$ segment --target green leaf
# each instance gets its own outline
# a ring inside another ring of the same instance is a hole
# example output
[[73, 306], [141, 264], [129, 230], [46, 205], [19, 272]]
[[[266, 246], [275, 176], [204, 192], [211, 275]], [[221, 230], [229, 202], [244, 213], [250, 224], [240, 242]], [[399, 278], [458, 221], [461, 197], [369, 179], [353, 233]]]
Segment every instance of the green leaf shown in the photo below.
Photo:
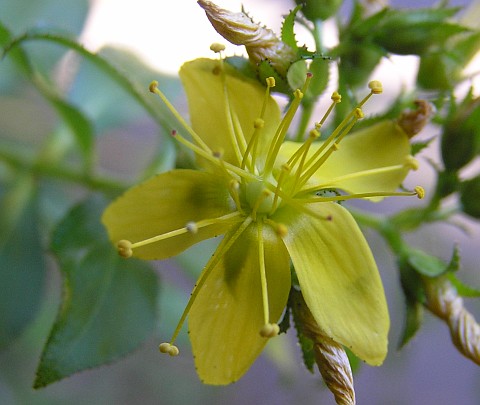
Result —
[[298, 50], [297, 42], [295, 36], [294, 29], [295, 19], [297, 13], [301, 7], [301, 5], [298, 5], [285, 16], [282, 26], [281, 31], [281, 38], [282, 42], [283, 42], [289, 46], [294, 50]]
[[302, 352], [303, 361], [307, 369], [312, 373], [314, 372], [315, 359], [314, 346], [314, 342], [303, 333], [301, 320], [298, 315], [295, 306], [296, 299], [291, 297], [295, 294], [302, 294], [291, 288], [290, 296], [287, 304], [290, 309], [291, 310], [295, 328], [297, 332], [297, 336], [298, 342]]
[[[43, 76], [34, 69], [26, 53], [21, 47], [17, 46], [16, 48], [11, 50], [15, 64], [28, 78], [37, 89], [51, 104], [55, 109], [59, 115], [65, 122], [73, 134], [76, 141], [84, 158], [85, 169], [89, 169], [93, 163], [93, 152], [94, 136], [93, 127], [90, 122], [78, 108], [73, 105], [54, 88], [53, 84], [48, 82]], [[4, 45], [10, 43], [7, 47], [12, 46], [12, 39], [11, 34], [6, 27], [0, 23], [0, 43]]]
[[419, 330], [422, 324], [423, 320], [423, 311], [424, 313], [423, 305], [419, 302], [406, 297], [406, 315], [402, 335], [399, 342], [398, 347], [400, 349], [404, 347], [416, 334]]
[[15, 184], [5, 191], [0, 202], [0, 348], [6, 346], [22, 332], [34, 318], [40, 306], [46, 270], [37, 213], [37, 197], [32, 178], [28, 175], [20, 175], [13, 180]]
[[473, 287], [466, 284], [459, 280], [455, 274], [451, 273], [450, 273], [446, 275], [461, 296], [471, 298], [475, 298], [480, 297], [480, 288]]
[[135, 349], [150, 333], [155, 323], [158, 283], [155, 274], [146, 263], [135, 260], [127, 260], [120, 258], [108, 240], [105, 232], [99, 221], [105, 203], [97, 199], [91, 199], [74, 208], [56, 228], [51, 243], [51, 249], [58, 261], [64, 280], [64, 290], [61, 308], [42, 354], [33, 388], [40, 388], [80, 371], [114, 361]]
[[415, 156], [430, 145], [432, 141], [433, 141], [438, 137], [434, 136], [430, 138], [425, 140], [414, 142], [411, 145], [411, 152], [413, 156]]
[[146, 86], [141, 88], [136, 81], [132, 81], [127, 75], [112, 64], [108, 60], [101, 56], [88, 50], [74, 40], [62, 35], [58, 35], [36, 30], [34, 30], [13, 39], [7, 46], [4, 52], [10, 52], [15, 48], [25, 42], [32, 41], [44, 41], [54, 43], [74, 51], [78, 53], [86, 59], [93, 63], [111, 79], [115, 82], [140, 104], [151, 117], [157, 123], [168, 131], [172, 128], [172, 119], [167, 111], [167, 108], [160, 103], [145, 90]]
[[436, 277], [444, 273], [448, 270], [448, 266], [440, 259], [434, 256], [432, 256], [420, 250], [412, 249], [408, 252], [408, 262], [419, 274], [430, 277]]

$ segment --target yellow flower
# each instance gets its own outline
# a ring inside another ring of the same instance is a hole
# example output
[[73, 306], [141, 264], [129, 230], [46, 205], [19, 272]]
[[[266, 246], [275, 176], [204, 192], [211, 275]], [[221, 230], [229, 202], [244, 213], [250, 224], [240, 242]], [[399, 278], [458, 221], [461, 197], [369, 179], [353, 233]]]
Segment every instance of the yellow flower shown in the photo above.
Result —
[[[362, 117], [361, 107], [371, 94], [382, 92], [379, 82], [371, 82], [371, 92], [324, 142], [315, 142], [323, 119], [302, 143], [284, 141], [288, 129], [302, 98], [302, 90], [297, 90], [283, 119], [275, 101], [269, 94], [275, 82], [268, 79], [266, 89], [257, 82], [245, 78], [220, 60], [198, 59], [184, 65], [179, 73], [187, 94], [192, 127], [182, 119], [153, 83], [150, 89], [164, 100], [180, 122], [182, 128], [172, 132], [177, 140], [195, 152], [200, 170], [174, 170], [159, 175], [129, 190], [106, 209], [102, 219], [121, 255], [149, 259], [168, 258], [205, 239], [225, 235], [216, 251], [203, 270], [171, 341], [160, 345], [160, 351], [174, 355], [179, 353], [174, 341], [187, 315], [191, 342], [198, 374], [206, 384], [226, 384], [236, 381], [247, 371], [269, 339], [279, 333], [278, 321], [285, 307], [291, 286], [291, 262], [307, 305], [324, 334], [346, 346], [369, 364], [380, 365], [386, 356], [389, 317], [380, 276], [368, 245], [352, 216], [339, 202], [353, 198], [379, 199], [389, 195], [414, 195], [420, 192], [394, 192], [414, 165], [407, 135], [393, 122], [384, 122], [345, 137], [357, 120]], [[332, 107], [341, 99], [334, 92]], [[308, 87], [308, 76], [303, 91]]]

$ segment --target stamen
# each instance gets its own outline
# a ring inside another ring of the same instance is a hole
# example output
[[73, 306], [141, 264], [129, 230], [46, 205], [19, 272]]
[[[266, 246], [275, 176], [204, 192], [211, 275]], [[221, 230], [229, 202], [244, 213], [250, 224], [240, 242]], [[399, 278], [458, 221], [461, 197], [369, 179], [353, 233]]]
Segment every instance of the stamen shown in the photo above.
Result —
[[368, 86], [371, 90], [373, 94], [381, 94], [383, 91], [383, 86], [381, 82], [377, 80], [372, 80], [374, 81], [369, 82]]
[[197, 222], [191, 221], [187, 223], [184, 227], [168, 232], [134, 243], [127, 240], [120, 240], [117, 244], [117, 249], [120, 256], [127, 258], [131, 257], [133, 253], [133, 249], [174, 237], [187, 233], [195, 234], [202, 228], [213, 224], [233, 219], [241, 216], [240, 212], [236, 211], [217, 218], [207, 219], [201, 220]]
[[281, 223], [278, 223], [268, 218], [264, 218], [264, 222], [272, 227], [275, 232], [280, 238], [284, 238], [288, 233], [288, 228], [285, 224]]
[[[174, 135], [176, 140], [178, 140], [181, 144], [185, 146], [194, 152], [212, 163], [217, 166], [221, 167], [219, 160], [214, 156], [212, 151], [205, 151], [200, 148], [186, 139], [175, 131], [172, 131], [172, 135]], [[250, 173], [234, 165], [227, 162], [223, 161], [223, 165], [228, 171], [248, 180], [255, 180], [258, 178]]]
[[340, 103], [341, 101], [341, 96], [336, 90], [334, 93], [333, 91], [331, 98], [332, 102], [322, 118], [319, 122], [315, 124], [315, 129], [319, 130], [335, 107], [335, 105]]
[[237, 209], [237, 211], [243, 214], [243, 209], [242, 209], [239, 195], [240, 183], [236, 180], [231, 180], [229, 183], [229, 188], [230, 194], [233, 199]]
[[170, 343], [161, 343], [159, 346], [159, 350], [161, 353], [168, 354], [171, 356], [176, 356], [179, 354], [179, 350], [177, 346], [173, 345]]
[[[252, 218], [247, 217], [244, 222], [240, 225], [234, 233], [229, 235], [227, 234], [220, 243], [215, 253], [211, 258], [200, 275], [198, 280], [191, 294], [188, 302], [184, 310], [170, 341], [169, 345], [173, 345], [173, 343], [176, 339], [196, 298], [198, 294], [211, 272], [216, 266], [220, 260], [226, 253], [252, 222]], [[164, 345], [163, 347], [168, 347]]]
[[243, 157], [241, 164], [241, 168], [244, 169], [247, 162], [247, 158], [251, 155], [250, 169], [252, 173], [255, 167], [256, 159], [256, 151], [261, 131], [264, 127], [265, 121], [261, 118], [257, 118], [254, 122], [254, 131], [252, 135], [245, 151]]
[[286, 135], [292, 121], [300, 105], [304, 95], [308, 89], [311, 79], [313, 75], [308, 71], [302, 90], [298, 89], [293, 92], [294, 98], [287, 112], [284, 116], [278, 128], [270, 145], [265, 165], [264, 173], [267, 178], [270, 175], [272, 171], [274, 163], [278, 155], [281, 146], [284, 141]]
[[269, 322], [270, 314], [268, 296], [268, 291], [266, 275], [265, 256], [263, 234], [263, 224], [260, 220], [257, 225], [258, 255], [259, 253], [259, 264], [261, 283], [262, 294], [263, 310], [264, 320], [265, 324], [264, 325], [259, 332], [262, 337], [269, 338], [273, 337], [278, 335], [279, 331], [279, 325]]
[[261, 329], [260, 331], [260, 335], [265, 338], [269, 338], [276, 337], [279, 333], [280, 329], [278, 324], [274, 323], [266, 323]]
[[425, 196], [425, 192], [424, 188], [420, 186], [416, 186], [414, 189], [415, 193], [416, 193], [418, 198], [421, 199], [423, 199]]
[[211, 50], [216, 53], [219, 53], [225, 50], [225, 45], [218, 43], [212, 43], [210, 46], [210, 50]]
[[307, 198], [297, 198], [294, 200], [301, 203], [332, 202], [336, 202], [355, 199], [364, 199], [380, 197], [405, 196], [416, 196], [421, 200], [425, 195], [425, 190], [420, 186], [416, 186], [414, 191], [397, 192], [377, 192], [359, 193], [342, 195], [328, 196], [319, 196]]
[[254, 172], [256, 162], [256, 158], [257, 154], [256, 152], [259, 138], [262, 130], [264, 126], [264, 118], [267, 105], [270, 95], [270, 89], [275, 87], [275, 81], [274, 77], [267, 77], [266, 80], [266, 85], [267, 85], [264, 97], [261, 113], [259, 118], [254, 121], [254, 132], [248, 143], [246, 150], [245, 150], [241, 165], [242, 169], [245, 168], [247, 159], [249, 154], [251, 155], [251, 164], [250, 168], [251, 172]]
[[276, 210], [278, 203], [279, 195], [278, 193], [281, 189], [286, 178], [291, 169], [287, 162], [286, 164], [281, 165], [281, 171], [278, 179], [271, 211], [270, 210], [270, 214], [274, 214], [272, 213]]
[[149, 91], [159, 96], [162, 101], [177, 120], [190, 135], [195, 142], [205, 151], [210, 153], [210, 149], [195, 131], [187, 123], [163, 93], [159, 90], [158, 85], [158, 81], [152, 81], [149, 86]]
[[255, 222], [256, 220], [256, 216], [259, 209], [262, 203], [272, 194], [271, 191], [265, 188], [262, 191], [255, 202], [254, 206], [252, 207], [251, 216], [252, 217]]
[[130, 258], [131, 257], [133, 253], [132, 248], [132, 243], [128, 240], [120, 240], [117, 244], [117, 248], [118, 254], [122, 257], [126, 258]]
[[406, 163], [402, 165], [395, 165], [372, 169], [363, 170], [332, 178], [328, 181], [320, 184], [316, 184], [312, 186], [302, 189], [298, 191], [297, 195], [311, 194], [323, 189], [334, 188], [339, 184], [347, 180], [351, 180], [357, 178], [389, 173], [404, 169], [406, 167], [414, 169], [413, 163], [416, 163], [416, 167], [418, 167], [418, 162], [414, 158], [410, 159], [407, 159]]

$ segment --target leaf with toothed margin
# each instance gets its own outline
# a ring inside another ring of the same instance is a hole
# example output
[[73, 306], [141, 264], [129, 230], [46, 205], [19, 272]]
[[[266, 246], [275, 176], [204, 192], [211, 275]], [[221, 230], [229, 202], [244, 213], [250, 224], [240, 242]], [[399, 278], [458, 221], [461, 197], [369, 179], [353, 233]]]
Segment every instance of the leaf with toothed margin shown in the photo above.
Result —
[[72, 209], [56, 228], [51, 243], [51, 249], [58, 261], [64, 280], [63, 300], [60, 310], [42, 354], [33, 388], [40, 388], [80, 371], [108, 363], [120, 358], [139, 346], [153, 328], [156, 318], [156, 307], [158, 291], [158, 284], [156, 276], [150, 267], [143, 262], [131, 259], [127, 260], [120, 258], [110, 243], [99, 219], [106, 204], [103, 200], [95, 198], [80, 204]]
[[276, 92], [285, 93], [283, 94], [291, 95], [291, 90], [286, 78], [279, 74], [275, 68], [266, 60], [264, 60], [257, 65], [257, 72], [259, 80], [264, 84], [267, 78], [272, 77], [275, 79], [275, 86], [272, 90]]
[[298, 48], [295, 36], [294, 29], [295, 19], [297, 12], [301, 9], [301, 5], [294, 7], [289, 14], [285, 16], [282, 26], [281, 31], [281, 40], [286, 44], [292, 48], [293, 50], [298, 51]]

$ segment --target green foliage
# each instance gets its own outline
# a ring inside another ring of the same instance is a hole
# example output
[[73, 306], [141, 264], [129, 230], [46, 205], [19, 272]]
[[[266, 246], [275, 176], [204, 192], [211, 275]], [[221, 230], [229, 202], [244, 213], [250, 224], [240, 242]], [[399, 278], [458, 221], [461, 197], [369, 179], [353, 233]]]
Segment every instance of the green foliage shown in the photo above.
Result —
[[[11, 138], [7, 114], [0, 118], [2, 134], [0, 144], [0, 349], [11, 345], [35, 319], [43, 300], [47, 252], [52, 253], [63, 279], [63, 291], [61, 307], [42, 353], [34, 386], [40, 388], [80, 371], [115, 361], [138, 347], [155, 326], [159, 285], [156, 275], [144, 262], [119, 259], [98, 219], [105, 204], [127, 186], [127, 182], [99, 175], [97, 141], [107, 132], [147, 117], [157, 125], [160, 135], [150, 158], [141, 169], [140, 178], [176, 167], [189, 165], [170, 140], [163, 137], [176, 123], [166, 108], [146, 91], [151, 80], [160, 79], [162, 89], [171, 99], [181, 92], [179, 79], [157, 73], [132, 54], [115, 48], [107, 48], [95, 53], [84, 48], [77, 40], [88, 11], [88, 2], [41, 1], [15, 0], [0, 3], [0, 44], [3, 50], [0, 66], [0, 109], [12, 98], [31, 97], [31, 88], [42, 96], [42, 107], [54, 113], [47, 124], [36, 129], [45, 133], [34, 132], [36, 142]], [[466, 28], [458, 18], [459, 9], [444, 7], [404, 10], [386, 8], [371, 14], [356, 0], [349, 18], [336, 18], [340, 40], [338, 45], [330, 49], [325, 46], [320, 29], [321, 21], [338, 15], [341, 0], [296, 0], [297, 6], [285, 16], [280, 39], [297, 53], [285, 77], [277, 72], [266, 59], [254, 67], [243, 57], [229, 57], [225, 60], [246, 77], [259, 79], [263, 84], [270, 75], [276, 79], [275, 91], [291, 96], [293, 90], [303, 86], [307, 71], [314, 73], [303, 99], [297, 139], [302, 139], [312, 122], [313, 107], [334, 78], [329, 68], [338, 66], [338, 82], [332, 85], [342, 93], [343, 101], [335, 110], [334, 124], [339, 122], [355, 105], [372, 74], [384, 57], [392, 55], [417, 55], [420, 63], [416, 81], [418, 88], [400, 95], [379, 116], [364, 120], [363, 127], [385, 118], [396, 119], [411, 101], [429, 91], [428, 96], [438, 108], [432, 121], [437, 125], [436, 136], [411, 140], [413, 156], [430, 147], [433, 139], [439, 139], [443, 166], [435, 165], [435, 186], [423, 205], [405, 209], [394, 214], [359, 214], [357, 218], [362, 225], [375, 229], [386, 241], [397, 261], [402, 291], [405, 298], [405, 320], [399, 347], [406, 345], [422, 327], [423, 315], [428, 306], [425, 283], [440, 277], [448, 279], [462, 297], [480, 298], [480, 290], [461, 281], [457, 272], [460, 267], [459, 247], [455, 245], [448, 262], [409, 245], [403, 235], [427, 224], [451, 221], [452, 215], [460, 212], [475, 219], [480, 219], [480, 174], [465, 176], [463, 170], [480, 155], [480, 103], [472, 91], [459, 101], [452, 96], [465, 80], [464, 69], [480, 48], [480, 31], [476, 28]], [[312, 372], [315, 364], [313, 342], [303, 332], [294, 308], [290, 302], [280, 326], [283, 333], [288, 331], [292, 315], [305, 366]], [[68, 88], [60, 90], [54, 77], [55, 67], [69, 50], [80, 56], [79, 64], [72, 69]], [[312, 36], [315, 49], [307, 49], [295, 39], [295, 24], [302, 24]], [[169, 286], [166, 290], [166, 306], [180, 312], [180, 292]], [[347, 351], [353, 368], [358, 366], [359, 360]], [[444, 203], [448, 196], [454, 196], [453, 209]], [[89, 197], [78, 205], [78, 191]], [[196, 252], [185, 252], [197, 264]], [[48, 28], [35, 28], [41, 19]]]
[[0, 189], [2, 194], [0, 204], [0, 348], [7, 346], [26, 328], [36, 315], [39, 308], [42, 296], [46, 269], [38, 220], [38, 196], [35, 190], [34, 181], [30, 175], [23, 173], [12, 178], [8, 186]]
[[295, 0], [296, 3], [302, 6], [302, 12], [305, 16], [305, 17], [311, 21], [321, 20], [325, 20], [331, 17], [337, 12], [343, 1], [341, 0]]
[[64, 281], [62, 305], [43, 352], [38, 369], [34, 387], [39, 388], [83, 370], [111, 362], [135, 349], [152, 330], [155, 323], [158, 287], [156, 275], [145, 262], [121, 259], [112, 247], [99, 220], [106, 203], [93, 198], [73, 208], [55, 230], [50, 247], [60, 265]]

